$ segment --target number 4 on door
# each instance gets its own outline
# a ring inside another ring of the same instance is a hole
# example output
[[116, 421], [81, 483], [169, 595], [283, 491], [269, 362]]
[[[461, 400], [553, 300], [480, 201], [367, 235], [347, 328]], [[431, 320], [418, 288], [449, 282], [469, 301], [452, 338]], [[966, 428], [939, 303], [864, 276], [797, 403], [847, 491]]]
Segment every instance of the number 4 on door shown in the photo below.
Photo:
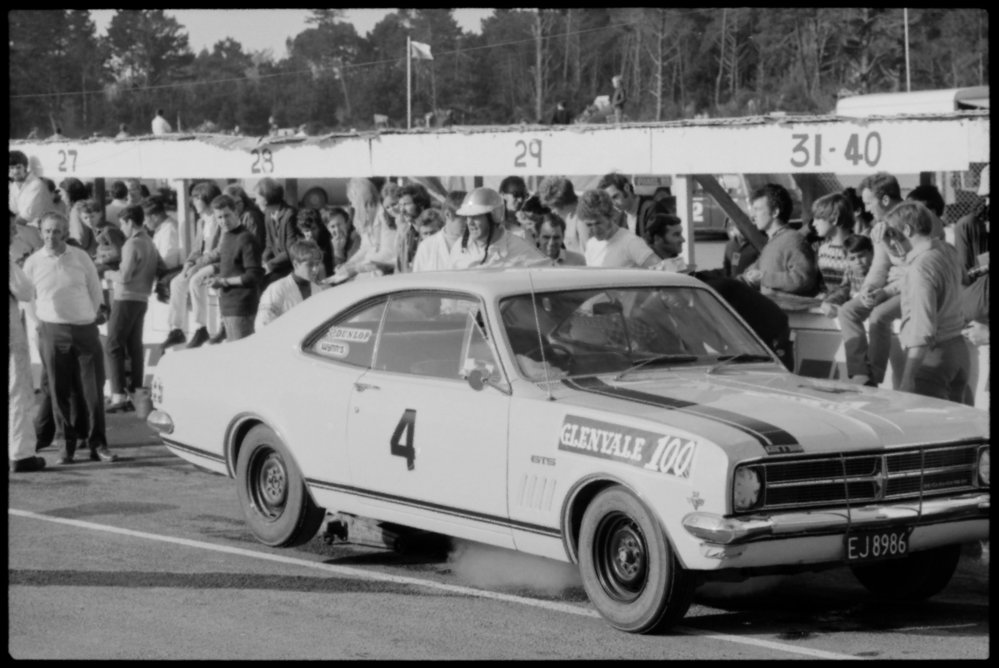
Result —
[[[413, 470], [415, 465], [415, 449], [413, 444], [414, 438], [416, 411], [415, 409], [406, 409], [402, 417], [393, 432], [390, 444], [390, 451], [393, 456], [398, 456], [406, 458], [408, 470]], [[405, 443], [399, 442], [405, 434]]]

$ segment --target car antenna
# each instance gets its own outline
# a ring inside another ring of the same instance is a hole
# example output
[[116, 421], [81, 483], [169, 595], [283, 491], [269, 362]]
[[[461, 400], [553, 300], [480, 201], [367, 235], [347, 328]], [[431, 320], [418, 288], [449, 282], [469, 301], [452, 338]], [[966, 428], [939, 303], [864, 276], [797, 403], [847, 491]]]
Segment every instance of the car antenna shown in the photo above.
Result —
[[530, 286], [532, 304], [539, 344], [539, 349], [542, 360], [542, 364], [545, 370], [546, 387], [549, 401], [554, 401], [551, 386], [550, 369], [545, 356], [544, 342], [542, 336], [537, 304], [536, 292], [533, 280], [533, 271], [528, 270], [528, 275]]

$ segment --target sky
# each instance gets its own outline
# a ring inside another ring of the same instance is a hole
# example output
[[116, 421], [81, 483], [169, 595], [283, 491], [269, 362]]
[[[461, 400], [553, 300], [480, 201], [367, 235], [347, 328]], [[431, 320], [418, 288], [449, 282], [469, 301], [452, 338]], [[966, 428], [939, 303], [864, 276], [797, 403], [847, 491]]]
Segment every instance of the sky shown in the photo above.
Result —
[[[204, 49], [211, 49], [215, 43], [229, 37], [241, 43], [245, 51], [249, 52], [270, 49], [277, 60], [286, 57], [285, 39], [296, 35], [309, 27], [305, 22], [311, 11], [307, 9], [185, 10], [166, 9], [166, 14], [173, 16], [186, 30], [192, 52], [197, 53]], [[345, 19], [354, 25], [359, 35], [364, 36], [387, 14], [396, 10], [385, 8], [372, 9], [347, 9]], [[481, 33], [481, 20], [492, 13], [492, 8], [454, 9], [454, 17], [461, 28], [468, 32]], [[116, 10], [90, 10], [99, 35], [104, 35]]]

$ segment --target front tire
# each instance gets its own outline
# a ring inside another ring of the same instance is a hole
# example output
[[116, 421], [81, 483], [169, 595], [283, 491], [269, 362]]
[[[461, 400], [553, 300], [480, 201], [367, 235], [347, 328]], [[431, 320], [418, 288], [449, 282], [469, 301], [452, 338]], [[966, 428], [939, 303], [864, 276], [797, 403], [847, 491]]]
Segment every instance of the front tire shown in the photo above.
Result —
[[614, 627], [623, 631], [637, 633], [653, 633], [662, 631], [682, 619], [691, 604], [696, 582], [694, 576], [680, 565], [659, 522], [640, 500], [621, 487], [612, 487], [598, 494], [584, 514], [580, 531], [579, 562], [584, 589], [597, 610]]
[[864, 565], [851, 566], [851, 570], [863, 586], [876, 596], [897, 601], [913, 602], [923, 600], [940, 592], [949, 582], [957, 567], [961, 552], [961, 545], [950, 545], [911, 554], [901, 559], [895, 559]]
[[316, 506], [304, 484], [303, 478], [287, 448], [269, 427], [258, 425], [250, 431], [240, 450], [236, 470], [238, 498], [246, 521], [253, 535], [262, 543], [276, 547], [290, 547], [308, 542], [316, 533], [325, 515], [324, 511]]

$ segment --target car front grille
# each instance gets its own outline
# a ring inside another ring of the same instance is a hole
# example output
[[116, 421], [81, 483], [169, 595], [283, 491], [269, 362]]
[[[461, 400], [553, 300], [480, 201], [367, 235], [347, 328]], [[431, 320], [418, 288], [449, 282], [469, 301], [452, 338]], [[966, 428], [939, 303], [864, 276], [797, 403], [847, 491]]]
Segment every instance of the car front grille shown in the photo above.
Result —
[[953, 444], [926, 446], [886, 452], [848, 454], [761, 462], [754, 465], [763, 481], [764, 494], [761, 503], [749, 511], [792, 509], [915, 500], [977, 490], [977, 455], [985, 443], [977, 441]]

